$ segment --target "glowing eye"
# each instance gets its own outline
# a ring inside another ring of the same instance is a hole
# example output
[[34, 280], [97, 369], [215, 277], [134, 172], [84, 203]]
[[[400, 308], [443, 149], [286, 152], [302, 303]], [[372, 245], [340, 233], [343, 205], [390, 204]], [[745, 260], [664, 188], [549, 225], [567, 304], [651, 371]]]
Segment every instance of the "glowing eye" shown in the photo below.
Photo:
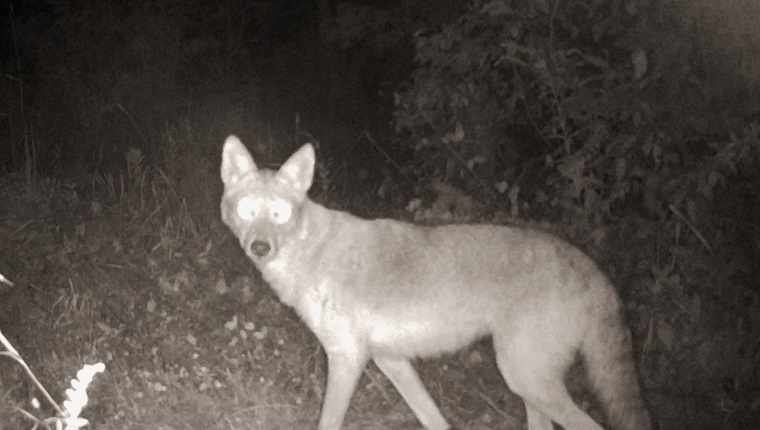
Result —
[[257, 217], [261, 210], [261, 200], [255, 200], [249, 197], [244, 197], [240, 199], [237, 205], [237, 215], [242, 219], [246, 221], [250, 221]]
[[269, 212], [272, 219], [274, 223], [279, 224], [287, 223], [290, 219], [292, 214], [292, 207], [289, 203], [284, 200], [280, 199], [275, 199], [270, 203], [269, 208]]

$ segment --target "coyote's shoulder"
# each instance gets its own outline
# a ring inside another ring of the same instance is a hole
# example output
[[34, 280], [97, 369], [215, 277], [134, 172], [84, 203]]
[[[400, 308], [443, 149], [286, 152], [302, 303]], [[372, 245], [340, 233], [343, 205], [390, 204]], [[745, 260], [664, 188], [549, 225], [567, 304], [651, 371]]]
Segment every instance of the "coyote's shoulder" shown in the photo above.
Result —
[[550, 234], [531, 229], [489, 225], [450, 225], [429, 227], [388, 219], [369, 220], [326, 208], [308, 199], [307, 192], [314, 176], [314, 150], [307, 145], [293, 155], [278, 171], [258, 170], [246, 148], [233, 136], [225, 144], [222, 167], [225, 192], [222, 204], [222, 217], [238, 238], [244, 250], [284, 303], [292, 306], [315, 333], [328, 354], [329, 373], [326, 396], [320, 424], [322, 430], [339, 427], [363, 366], [371, 359], [388, 376], [425, 426], [436, 430], [449, 427], [412, 368], [409, 359], [453, 351], [482, 336], [492, 336], [499, 368], [511, 389], [525, 400], [529, 429], [550, 429], [552, 420], [567, 428], [598, 429], [602, 428], [573, 403], [563, 384], [564, 372], [579, 353], [586, 361], [589, 377], [607, 411], [607, 418], [615, 428], [651, 428], [637, 384], [629, 333], [622, 320], [619, 299], [612, 285], [591, 259], [576, 248]]

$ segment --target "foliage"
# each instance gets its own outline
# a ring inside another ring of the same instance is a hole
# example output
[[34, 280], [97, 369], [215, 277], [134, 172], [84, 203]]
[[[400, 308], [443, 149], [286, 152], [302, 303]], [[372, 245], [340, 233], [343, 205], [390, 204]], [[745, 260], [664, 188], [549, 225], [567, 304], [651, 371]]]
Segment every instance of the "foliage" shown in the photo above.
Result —
[[[243, 34], [236, 32], [242, 25], [228, 8], [213, 7], [195, 0], [176, 2], [63, 2], [42, 0], [17, 7], [12, 17], [15, 58], [1, 57], [14, 79], [14, 92], [9, 93], [9, 110], [17, 122], [4, 137], [14, 146], [24, 138], [33, 142], [39, 155], [34, 161], [34, 168], [46, 172], [59, 170], [62, 165], [96, 165], [105, 169], [118, 167], [125, 146], [136, 146], [149, 155], [167, 118], [177, 118], [210, 83], [222, 87], [239, 73], [245, 73], [243, 61], [230, 62], [231, 55], [242, 50]], [[11, 171], [28, 160], [28, 156], [16, 148], [13, 160], [3, 160], [4, 167]]]
[[[546, 221], [592, 255], [619, 285], [634, 329], [647, 398], [672, 427], [708, 427], [737, 427], [757, 416], [760, 402], [758, 289], [760, 250], [757, 147], [758, 40], [751, 1], [665, 0], [476, 1], [471, 8], [455, 0], [408, 2], [402, 7], [339, 5], [335, 21], [323, 22], [320, 42], [312, 33], [286, 48], [271, 41], [286, 38], [286, 26], [309, 28], [294, 7], [299, 1], [234, 1], [218, 4], [197, 1], [65, 2], [44, 0], [18, 3], [2, 33], [4, 77], [0, 155], [4, 174], [0, 179], [0, 236], [7, 246], [0, 250], [0, 271], [18, 284], [12, 288], [0, 283], [0, 325], [44, 381], [61, 381], [84, 361], [107, 361], [109, 379], [94, 382], [87, 417], [119, 428], [139, 426], [241, 428], [314, 422], [321, 400], [325, 367], [315, 339], [264, 287], [218, 220], [220, 145], [226, 135], [239, 132], [263, 165], [282, 161], [310, 132], [321, 139], [319, 179], [312, 192], [328, 201], [366, 209], [374, 173], [385, 175], [378, 192], [395, 197], [420, 220], [513, 222]], [[476, 350], [418, 367], [441, 405], [465, 427], [520, 425], [522, 405], [493, 375], [499, 370]], [[370, 368], [351, 410], [367, 423], [400, 423], [414, 419], [387, 381]], [[380, 138], [385, 119], [376, 114], [371, 134], [361, 113], [373, 112], [369, 103], [409, 73], [413, 47], [418, 59], [410, 82], [396, 94], [396, 141]], [[30, 397], [16, 366], [0, 367], [0, 420], [21, 426], [12, 408]]]
[[[758, 290], [745, 283], [760, 274], [751, 264], [760, 256], [760, 232], [756, 226], [742, 221], [753, 209], [716, 218], [716, 206], [737, 204], [739, 188], [757, 186], [760, 128], [747, 120], [735, 131], [736, 119], [753, 115], [738, 105], [723, 118], [711, 110], [720, 105], [718, 83], [700, 81], [699, 45], [680, 26], [670, 26], [669, 15], [644, 2], [557, 2], [542, 11], [538, 2], [514, 6], [510, 1], [475, 2], [469, 12], [452, 24], [416, 36], [418, 66], [408, 87], [396, 95], [395, 127], [399, 137], [416, 151], [412, 173], [433, 192], [433, 204], [445, 203], [440, 215], [458, 210], [451, 186], [507, 212], [506, 219], [535, 218], [557, 222], [563, 235], [597, 253], [604, 248], [605, 262], [639, 282], [624, 295], [631, 296], [637, 330], [643, 343], [652, 383], [665, 380], [685, 391], [707, 379], [716, 385], [728, 380], [743, 387], [741, 396], [713, 393], [715, 403], [733, 402], [729, 414], [751, 414], [749, 405], [760, 393], [754, 361], [760, 352], [756, 337], [760, 332], [756, 313], [740, 302], [760, 300]], [[706, 371], [717, 349], [732, 349], [732, 365]], [[729, 335], [732, 341], [718, 341], [712, 335]], [[690, 359], [695, 352], [700, 359], [695, 368]], [[744, 327], [739, 334], [732, 331], [736, 323]], [[685, 369], [695, 372], [679, 379]], [[747, 234], [756, 241], [746, 244]], [[725, 311], [735, 316], [726, 320]]]
[[[77, 430], [88, 425], [89, 421], [79, 415], [88, 402], [87, 388], [96, 373], [102, 373], [105, 369], [104, 364], [100, 362], [94, 365], [86, 365], [77, 372], [77, 377], [71, 380], [71, 388], [66, 390], [67, 399], [63, 403], [63, 409], [57, 404], [37, 378], [18, 352], [0, 331], [0, 342], [5, 350], [0, 352], [0, 357], [5, 357], [16, 361], [26, 372], [29, 377], [58, 413], [56, 417], [41, 420], [25, 410], [19, 408], [18, 411], [35, 422], [35, 427], [42, 425], [48, 428], [54, 424], [57, 429], [70, 430]], [[13, 283], [5, 280], [5, 283], [13, 287]]]
[[[319, 403], [304, 395], [321, 387], [321, 374], [314, 374], [315, 347], [295, 317], [284, 318], [284, 309], [250, 273], [235, 241], [224, 240], [222, 223], [210, 221], [198, 207], [219, 207], [199, 188], [192, 190], [181, 185], [179, 179], [158, 172], [184, 171], [182, 164], [164, 160], [161, 168], [145, 160], [136, 148], [125, 153], [130, 175], [95, 175], [89, 185], [51, 180], [34, 181], [31, 193], [23, 193], [25, 183], [10, 175], [1, 179], [0, 190], [5, 212], [0, 234], [11, 245], [0, 250], [3, 274], [14, 273], [14, 286], [0, 282], [0, 327], [43, 381], [59, 381], [82, 361], [102, 360], [108, 367], [108, 379], [94, 382], [85, 414], [98, 428], [130, 428], [148, 423], [166, 428], [271, 428], [272, 423], [303, 422], [310, 418], [281, 394], [284, 388], [299, 394], [298, 403], [314, 414]], [[16, 428], [31, 428], [29, 413], [19, 412], [33, 394], [26, 391], [25, 376], [0, 360], [0, 421]], [[211, 180], [204, 165], [196, 164], [194, 186]], [[69, 398], [72, 413], [83, 405], [78, 383]], [[188, 136], [171, 127], [164, 136], [175, 141]], [[48, 274], [65, 273], [59, 280]], [[198, 161], [189, 156], [182, 163]], [[271, 360], [282, 353], [283, 360]]]

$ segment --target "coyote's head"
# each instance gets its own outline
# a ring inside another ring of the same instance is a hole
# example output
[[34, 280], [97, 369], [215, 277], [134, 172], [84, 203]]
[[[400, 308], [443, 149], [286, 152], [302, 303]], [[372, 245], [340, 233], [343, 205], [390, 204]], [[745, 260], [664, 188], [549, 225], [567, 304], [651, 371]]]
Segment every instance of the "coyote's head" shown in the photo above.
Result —
[[282, 245], [295, 234], [299, 232], [302, 221], [302, 208], [313, 179], [315, 160], [314, 148], [308, 143], [295, 153], [276, 171], [257, 168], [250, 153], [236, 136], [229, 136], [224, 144], [221, 169], [221, 177], [224, 184], [224, 193], [221, 205], [222, 218], [239, 240], [242, 247], [250, 259], [256, 264], [265, 263], [276, 257]]

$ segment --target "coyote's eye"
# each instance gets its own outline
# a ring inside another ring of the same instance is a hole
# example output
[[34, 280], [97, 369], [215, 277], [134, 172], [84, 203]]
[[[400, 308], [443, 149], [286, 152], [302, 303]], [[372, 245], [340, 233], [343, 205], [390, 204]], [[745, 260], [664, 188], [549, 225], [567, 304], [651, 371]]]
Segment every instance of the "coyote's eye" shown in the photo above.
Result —
[[274, 223], [278, 224], [282, 224], [288, 222], [292, 214], [292, 206], [287, 201], [280, 199], [275, 199], [269, 203], [269, 212], [272, 219]]
[[244, 197], [240, 199], [237, 205], [237, 213], [240, 218], [246, 221], [250, 221], [257, 217], [261, 210], [261, 200], [255, 200], [249, 197]]

